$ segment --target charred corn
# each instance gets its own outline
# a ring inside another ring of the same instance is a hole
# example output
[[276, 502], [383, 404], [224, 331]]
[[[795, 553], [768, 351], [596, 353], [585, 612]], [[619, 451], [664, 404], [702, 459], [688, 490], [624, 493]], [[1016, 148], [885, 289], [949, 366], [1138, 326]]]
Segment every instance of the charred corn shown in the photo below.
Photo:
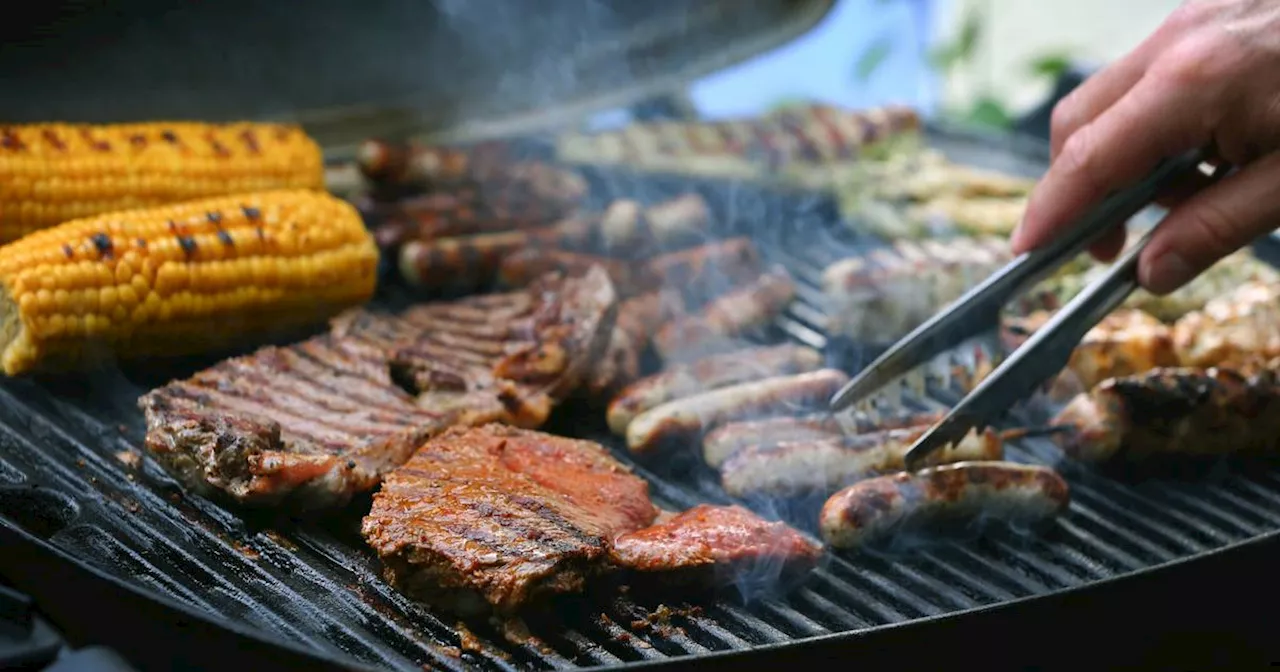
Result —
[[283, 190], [214, 198], [80, 219], [34, 233], [0, 249], [0, 365], [7, 375], [88, 365], [96, 360], [175, 356], [212, 351], [321, 322], [341, 310], [369, 299], [376, 285], [377, 248], [354, 207], [325, 193], [302, 190]]
[[12, 241], [31, 231], [108, 212], [155, 206], [214, 196], [275, 189], [324, 188], [323, 162], [320, 147], [297, 126], [249, 123], [214, 124], [177, 122], [109, 125], [51, 124], [0, 126], [0, 242]]

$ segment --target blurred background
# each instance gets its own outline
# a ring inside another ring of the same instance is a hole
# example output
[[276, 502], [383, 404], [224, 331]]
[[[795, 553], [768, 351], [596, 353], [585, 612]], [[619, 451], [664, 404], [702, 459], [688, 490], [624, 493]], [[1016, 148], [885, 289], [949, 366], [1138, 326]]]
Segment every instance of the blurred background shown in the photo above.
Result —
[[839, 0], [831, 13], [815, 29], [790, 44], [695, 83], [688, 94], [698, 110], [711, 118], [753, 114], [801, 100], [819, 100], [857, 109], [892, 101], [914, 105], [928, 112], [953, 116], [984, 125], [1004, 126], [1045, 98], [1058, 75], [1073, 64], [1090, 70], [1125, 53], [1156, 28], [1181, 0]]

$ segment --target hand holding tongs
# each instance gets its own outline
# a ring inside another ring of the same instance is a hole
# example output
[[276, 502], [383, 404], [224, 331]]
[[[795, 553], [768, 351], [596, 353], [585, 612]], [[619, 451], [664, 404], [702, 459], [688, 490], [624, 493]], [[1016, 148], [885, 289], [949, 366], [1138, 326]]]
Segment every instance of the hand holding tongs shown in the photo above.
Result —
[[[1132, 218], [1177, 180], [1198, 169], [1216, 178], [1227, 171], [1201, 167], [1208, 153], [1200, 149], [1165, 161], [1138, 185], [1114, 193], [1078, 219], [1056, 239], [1040, 248], [1024, 253], [898, 342], [839, 391], [830, 402], [833, 414], [867, 398], [906, 373], [966, 340], [998, 325], [1000, 308], [1085, 250], [1108, 231]], [[1016, 400], [1024, 399], [1065, 367], [1072, 352], [1086, 333], [1137, 289], [1137, 261], [1157, 226], [1126, 251], [1103, 277], [1086, 287], [952, 409], [945, 418], [923, 435], [906, 453], [907, 468], [914, 469], [932, 452], [961, 440], [971, 430], [986, 427]]]

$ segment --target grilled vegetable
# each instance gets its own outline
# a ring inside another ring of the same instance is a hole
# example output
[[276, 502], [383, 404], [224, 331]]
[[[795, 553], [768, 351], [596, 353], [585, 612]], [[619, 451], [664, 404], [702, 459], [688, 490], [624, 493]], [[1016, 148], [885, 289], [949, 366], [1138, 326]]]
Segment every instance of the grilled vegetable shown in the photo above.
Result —
[[1076, 431], [1060, 434], [1057, 439], [1067, 454], [1084, 462], [1104, 462], [1118, 457], [1135, 460], [1156, 456], [1220, 456], [1234, 454], [1274, 453], [1280, 440], [1280, 362], [1273, 361], [1264, 366], [1231, 369], [1162, 368], [1131, 376], [1109, 379], [1088, 392], [1078, 395], [1055, 419], [1053, 424], [1072, 425]]
[[319, 192], [298, 190], [261, 192], [116, 213], [73, 221], [35, 233], [0, 249], [0, 312], [4, 318], [0, 341], [0, 363], [7, 375], [77, 365], [114, 355], [127, 358], [186, 355], [215, 349], [321, 322], [342, 309], [369, 299], [374, 289], [378, 253], [357, 212], [349, 204]]
[[169, 122], [111, 125], [43, 124], [0, 127], [0, 242], [12, 241], [32, 231], [75, 219], [121, 210], [156, 206], [200, 198], [265, 190], [296, 188], [319, 189], [325, 187], [321, 148], [300, 129], [292, 126], [247, 123], [217, 124]]
[[823, 507], [819, 519], [819, 529], [827, 543], [836, 548], [853, 548], [878, 541], [893, 533], [944, 519], [963, 525], [985, 517], [1022, 522], [1036, 522], [1054, 517], [1066, 510], [1070, 499], [1069, 486], [1058, 473], [1047, 467], [1006, 462], [987, 462], [977, 461], [938, 466], [911, 473], [905, 472], [861, 481], [832, 496]]
[[1253, 358], [1267, 359], [1280, 356], [1280, 283], [1269, 283], [1254, 281], [1242, 285], [1225, 295], [1208, 301], [1202, 310], [1190, 313], [1178, 320], [1173, 330], [1173, 339], [1182, 366], [1200, 367], [1216, 365], [1231, 361], [1241, 361]]

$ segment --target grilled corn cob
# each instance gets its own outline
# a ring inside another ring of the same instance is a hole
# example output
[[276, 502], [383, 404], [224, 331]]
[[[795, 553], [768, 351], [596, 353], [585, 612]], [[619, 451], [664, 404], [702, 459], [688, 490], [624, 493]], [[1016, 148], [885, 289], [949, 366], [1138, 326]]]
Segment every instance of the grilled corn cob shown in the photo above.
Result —
[[176, 122], [110, 125], [41, 124], [0, 127], [0, 242], [12, 241], [32, 231], [75, 219], [121, 210], [156, 206], [199, 198], [274, 189], [325, 187], [321, 149], [299, 127], [249, 123], [215, 124]]
[[0, 367], [10, 376], [37, 369], [63, 369], [112, 356], [127, 358], [186, 355], [235, 345], [249, 338], [299, 329], [367, 299], [374, 292], [377, 255], [374, 243], [353, 207], [321, 192], [298, 190], [260, 192], [115, 213], [77, 220], [37, 232], [0, 249]]

